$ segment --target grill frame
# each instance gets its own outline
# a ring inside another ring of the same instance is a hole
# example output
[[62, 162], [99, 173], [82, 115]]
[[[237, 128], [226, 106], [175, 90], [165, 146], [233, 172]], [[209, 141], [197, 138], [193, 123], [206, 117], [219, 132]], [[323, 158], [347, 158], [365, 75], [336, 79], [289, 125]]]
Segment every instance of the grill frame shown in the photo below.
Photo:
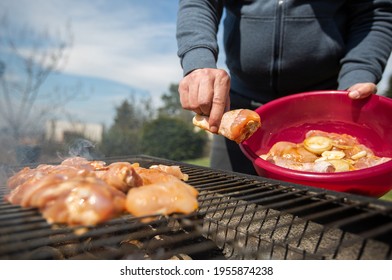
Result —
[[[0, 187], [0, 259], [179, 259], [183, 258], [202, 259], [392, 259], [392, 202], [351, 194], [341, 193], [254, 176], [219, 170], [143, 155], [103, 159], [108, 163], [119, 161], [139, 162], [144, 168], [156, 164], [179, 165], [183, 171], [189, 175], [189, 183], [199, 190], [199, 211], [188, 215], [172, 215], [168, 217], [161, 217], [149, 223], [141, 223], [139, 218], [125, 215], [92, 228], [81, 234], [76, 233], [84, 228], [48, 225], [36, 209], [24, 208], [6, 203], [2, 198], [6, 190]], [[18, 167], [9, 167], [9, 171]]]

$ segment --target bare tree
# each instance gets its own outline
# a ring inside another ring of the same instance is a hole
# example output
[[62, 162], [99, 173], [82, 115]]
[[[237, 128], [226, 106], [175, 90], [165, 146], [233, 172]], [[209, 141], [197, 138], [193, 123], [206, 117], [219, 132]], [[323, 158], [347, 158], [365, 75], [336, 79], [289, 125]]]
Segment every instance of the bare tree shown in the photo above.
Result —
[[42, 87], [50, 75], [62, 70], [66, 63], [69, 55], [69, 51], [73, 41], [70, 25], [66, 25], [63, 32], [50, 32], [46, 30], [39, 32], [28, 27], [16, 27], [10, 23], [7, 17], [3, 16], [0, 21], [0, 124], [12, 143], [19, 143], [27, 138], [36, 137], [38, 131], [42, 133], [43, 123], [48, 116], [57, 110], [78, 91], [78, 87], [70, 90], [58, 86], [47, 92], [43, 92]]

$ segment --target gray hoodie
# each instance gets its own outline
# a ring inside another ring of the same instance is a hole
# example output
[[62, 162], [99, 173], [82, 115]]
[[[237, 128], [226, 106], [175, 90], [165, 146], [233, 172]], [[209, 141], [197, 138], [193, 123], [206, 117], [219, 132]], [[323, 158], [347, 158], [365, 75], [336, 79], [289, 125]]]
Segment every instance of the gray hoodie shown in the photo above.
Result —
[[250, 99], [264, 103], [281, 96], [310, 90], [327, 89], [346, 89], [357, 82], [369, 82], [378, 83], [381, 77], [392, 48], [392, 0], [315, 0], [311, 1], [295, 0], [180, 0], [177, 23], [177, 32], [178, 52], [185, 75], [197, 68], [216, 68], [218, 54], [217, 31], [225, 8], [226, 16], [223, 23], [224, 29], [224, 44], [227, 66], [230, 71], [232, 90]]

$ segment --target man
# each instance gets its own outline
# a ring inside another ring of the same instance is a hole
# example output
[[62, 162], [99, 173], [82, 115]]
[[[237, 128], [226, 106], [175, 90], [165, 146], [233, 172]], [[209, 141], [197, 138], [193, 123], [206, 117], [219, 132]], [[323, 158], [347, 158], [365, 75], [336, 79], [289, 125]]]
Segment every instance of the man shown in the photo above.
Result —
[[[377, 89], [376, 85], [380, 80], [392, 48], [392, 0], [316, 0], [312, 1], [294, 0], [180, 0], [177, 24], [178, 53], [184, 72], [184, 77], [179, 86], [180, 99], [183, 108], [199, 114], [208, 115], [211, 130], [216, 133], [223, 113], [230, 108], [246, 108], [255, 109], [260, 105], [285, 95], [314, 90], [330, 90], [334, 89], [349, 90], [348, 98], [356, 99], [363, 98], [376, 93]], [[239, 149], [238, 145], [217, 135], [213, 142], [211, 166], [215, 168], [232, 170], [246, 173], [255, 174], [252, 166]], [[218, 46], [217, 39], [218, 28], [224, 11], [226, 13], [224, 24], [224, 47], [226, 54], [226, 61], [230, 74], [221, 69], [217, 69]]]

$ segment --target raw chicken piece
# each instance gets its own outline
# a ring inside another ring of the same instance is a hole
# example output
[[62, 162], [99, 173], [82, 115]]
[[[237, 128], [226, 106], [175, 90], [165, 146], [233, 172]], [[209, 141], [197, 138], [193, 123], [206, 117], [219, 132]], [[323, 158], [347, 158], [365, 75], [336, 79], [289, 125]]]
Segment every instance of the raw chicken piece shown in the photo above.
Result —
[[359, 159], [353, 164], [356, 169], [361, 169], [378, 165], [389, 161], [392, 159], [385, 157], [380, 157], [372, 156], [370, 157], [363, 157]]
[[9, 189], [13, 189], [20, 185], [29, 180], [33, 180], [40, 177], [40, 176], [45, 173], [38, 172], [28, 167], [25, 167], [10, 177], [9, 177], [7, 181], [7, 185]]
[[150, 169], [158, 169], [165, 172], [175, 176], [176, 177], [184, 181], [187, 181], [189, 178], [190, 177], [186, 174], [182, 172], [180, 167], [175, 165], [170, 166], [161, 164], [157, 165], [154, 165], [150, 166]]
[[24, 184], [20, 185], [11, 191], [9, 195], [5, 196], [5, 199], [9, 202], [13, 204], [20, 205], [24, 207], [39, 207], [44, 205], [44, 203], [38, 203], [36, 198], [35, 204], [31, 202], [34, 193], [39, 194], [42, 189], [56, 190], [56, 185], [62, 182], [68, 178], [67, 176], [63, 175], [55, 174], [51, 174], [53, 175], [48, 175], [36, 181], [26, 181]]
[[[125, 211], [126, 197], [126, 192], [132, 193], [127, 201], [128, 208], [135, 215], [169, 214], [174, 212], [187, 213], [194, 211], [198, 206], [197, 199], [198, 191], [183, 181], [188, 179], [187, 174], [182, 173], [179, 166], [171, 166], [159, 165], [148, 168], [141, 168], [138, 163], [131, 164], [127, 162], [118, 162], [107, 165], [103, 162], [97, 161], [92, 162], [80, 157], [65, 159], [60, 165], [39, 165], [36, 169], [24, 168], [9, 179], [8, 184], [11, 189], [11, 193], [4, 198], [11, 203], [26, 207], [37, 207], [49, 223], [65, 223], [69, 225], [95, 225], [117, 216]], [[147, 202], [145, 208], [140, 201], [144, 195]]]
[[[197, 200], [198, 192], [195, 188], [172, 176], [170, 181], [159, 182], [132, 189], [128, 192], [126, 200], [126, 208], [133, 216], [143, 216], [159, 214], [164, 215], [168, 215], [174, 213], [181, 213], [188, 214], [194, 211], [198, 208], [198, 202]], [[144, 218], [143, 221], [147, 222], [153, 218]]]
[[294, 170], [309, 172], [317, 172], [328, 173], [335, 172], [335, 170], [334, 166], [330, 163], [326, 161], [306, 162], [300, 162], [287, 159], [280, 157], [275, 157], [273, 158], [269, 158], [268, 161], [278, 166]]
[[303, 145], [296, 144], [291, 142], [284, 141], [280, 141], [280, 142], [275, 143], [271, 148], [266, 157], [270, 157], [275, 158], [277, 157], [298, 162], [314, 162], [318, 157], [304, 148]]
[[43, 215], [49, 223], [66, 223], [70, 225], [93, 225], [103, 222], [120, 214], [125, 210], [125, 194], [95, 176], [94, 172], [83, 169], [78, 169], [68, 166], [53, 166], [53, 173], [47, 174], [36, 180], [28, 180], [23, 183], [12, 190], [10, 194], [5, 197], [10, 203], [20, 205], [23, 207], [32, 207], [39, 208]]
[[65, 159], [61, 163], [61, 165], [73, 166], [73, 167], [81, 169], [98, 170], [102, 169], [106, 167], [106, 163], [103, 161], [90, 161], [85, 158], [81, 157], [73, 157]]
[[[55, 175], [59, 174], [62, 176], [57, 176], [57, 179], [65, 180], [71, 177], [77, 176], [77, 175], [89, 173], [89, 170], [79, 169], [71, 166], [51, 165], [40, 165], [35, 169], [25, 168], [10, 178], [8, 182], [8, 186], [11, 190], [10, 194], [6, 197], [11, 203], [16, 204], [21, 204], [21, 196], [26, 196], [26, 194], [34, 190], [34, 188], [39, 187], [41, 183], [41, 181], [46, 179], [50, 175]], [[54, 176], [49, 181], [53, 180]], [[43, 184], [47, 184], [44, 181]]]
[[82, 169], [91, 171], [98, 170], [105, 168], [106, 163], [102, 161], [88, 161], [87, 159], [80, 157], [74, 157], [64, 160], [61, 164], [57, 165], [41, 164], [34, 168], [26, 167], [19, 171], [9, 178], [7, 182], [7, 186], [12, 189], [22, 184], [27, 181], [33, 182], [40, 179], [47, 174], [62, 173], [66, 172], [71, 169], [76, 170], [80, 170]]
[[62, 183], [69, 180], [73, 180], [75, 178], [83, 178], [89, 176], [93, 176], [88, 171], [84, 170], [79, 170], [75, 171], [71, 171], [65, 172], [61, 174], [50, 174], [44, 177], [40, 180], [34, 183], [26, 184], [22, 185], [16, 189], [18, 189], [19, 197], [23, 197], [19, 203], [17, 203], [14, 198], [13, 202], [20, 205], [24, 207], [35, 207], [40, 208], [45, 207], [45, 205], [60, 196], [64, 191], [68, 191]]
[[[174, 213], [182, 213], [187, 214], [195, 211], [198, 207], [198, 203], [197, 199], [198, 193], [196, 189], [179, 178], [180, 177], [188, 179], [186, 174], [179, 173], [176, 167], [171, 170], [169, 165], [167, 169], [163, 164], [161, 167], [153, 166], [149, 168], [144, 168], [137, 165], [133, 165], [136, 171], [143, 180], [143, 185], [137, 188], [130, 189], [127, 195], [126, 204], [126, 208], [133, 216], [143, 216], [160, 214], [167, 215]], [[154, 218], [144, 218], [141, 220], [146, 222], [151, 220]], [[167, 172], [172, 172], [176, 175], [171, 174]]]
[[104, 169], [99, 170], [95, 172], [96, 176], [100, 178], [113, 187], [125, 193], [131, 188], [141, 186], [143, 182], [142, 178], [137, 174], [134, 168], [130, 163], [126, 162], [117, 162], [109, 165]]
[[45, 164], [41, 164], [36, 167], [37, 168], [32, 168], [26, 167], [22, 169], [9, 178], [7, 182], [7, 186], [11, 189], [13, 189], [18, 186], [28, 181], [33, 182], [40, 179], [44, 176], [50, 173], [58, 171], [60, 174], [63, 170], [67, 170], [71, 168], [74, 169], [74, 167], [67, 166], [51, 165]]
[[311, 130], [306, 133], [305, 138], [309, 138], [315, 136], [320, 136], [328, 138], [332, 140], [333, 140], [333, 145], [342, 149], [359, 144], [357, 139], [354, 137], [345, 133], [341, 134], [331, 132], [327, 132], [319, 130]]
[[[217, 133], [229, 139], [234, 141], [239, 144], [249, 138], [261, 125], [260, 116], [254, 111], [247, 109], [236, 109], [224, 113]], [[210, 130], [209, 121], [209, 117], [207, 116], [196, 115], [193, 119], [193, 124], [205, 130]]]
[[164, 182], [170, 182], [174, 180], [181, 180], [179, 179], [175, 176], [156, 168], [145, 168], [137, 166], [135, 166], [135, 170], [137, 174], [141, 177], [143, 182], [143, 186], [151, 184], [159, 183]]
[[47, 202], [41, 209], [43, 215], [49, 223], [65, 223], [69, 225], [82, 225], [89, 226], [98, 224], [104, 222], [121, 214], [125, 209], [125, 201], [126, 197], [124, 193], [110, 186], [103, 181], [95, 177], [89, 176], [85, 177], [76, 177], [62, 182], [55, 187], [58, 189], [57, 197]]
[[347, 134], [342, 134], [326, 132], [318, 130], [312, 130], [307, 132], [304, 141], [298, 144], [285, 141], [276, 142], [267, 153], [259, 156], [263, 159], [279, 166], [295, 170], [311, 172], [343, 172], [357, 170], [375, 166], [391, 160], [391, 158], [376, 156], [371, 149], [362, 144], [354, 137]]

